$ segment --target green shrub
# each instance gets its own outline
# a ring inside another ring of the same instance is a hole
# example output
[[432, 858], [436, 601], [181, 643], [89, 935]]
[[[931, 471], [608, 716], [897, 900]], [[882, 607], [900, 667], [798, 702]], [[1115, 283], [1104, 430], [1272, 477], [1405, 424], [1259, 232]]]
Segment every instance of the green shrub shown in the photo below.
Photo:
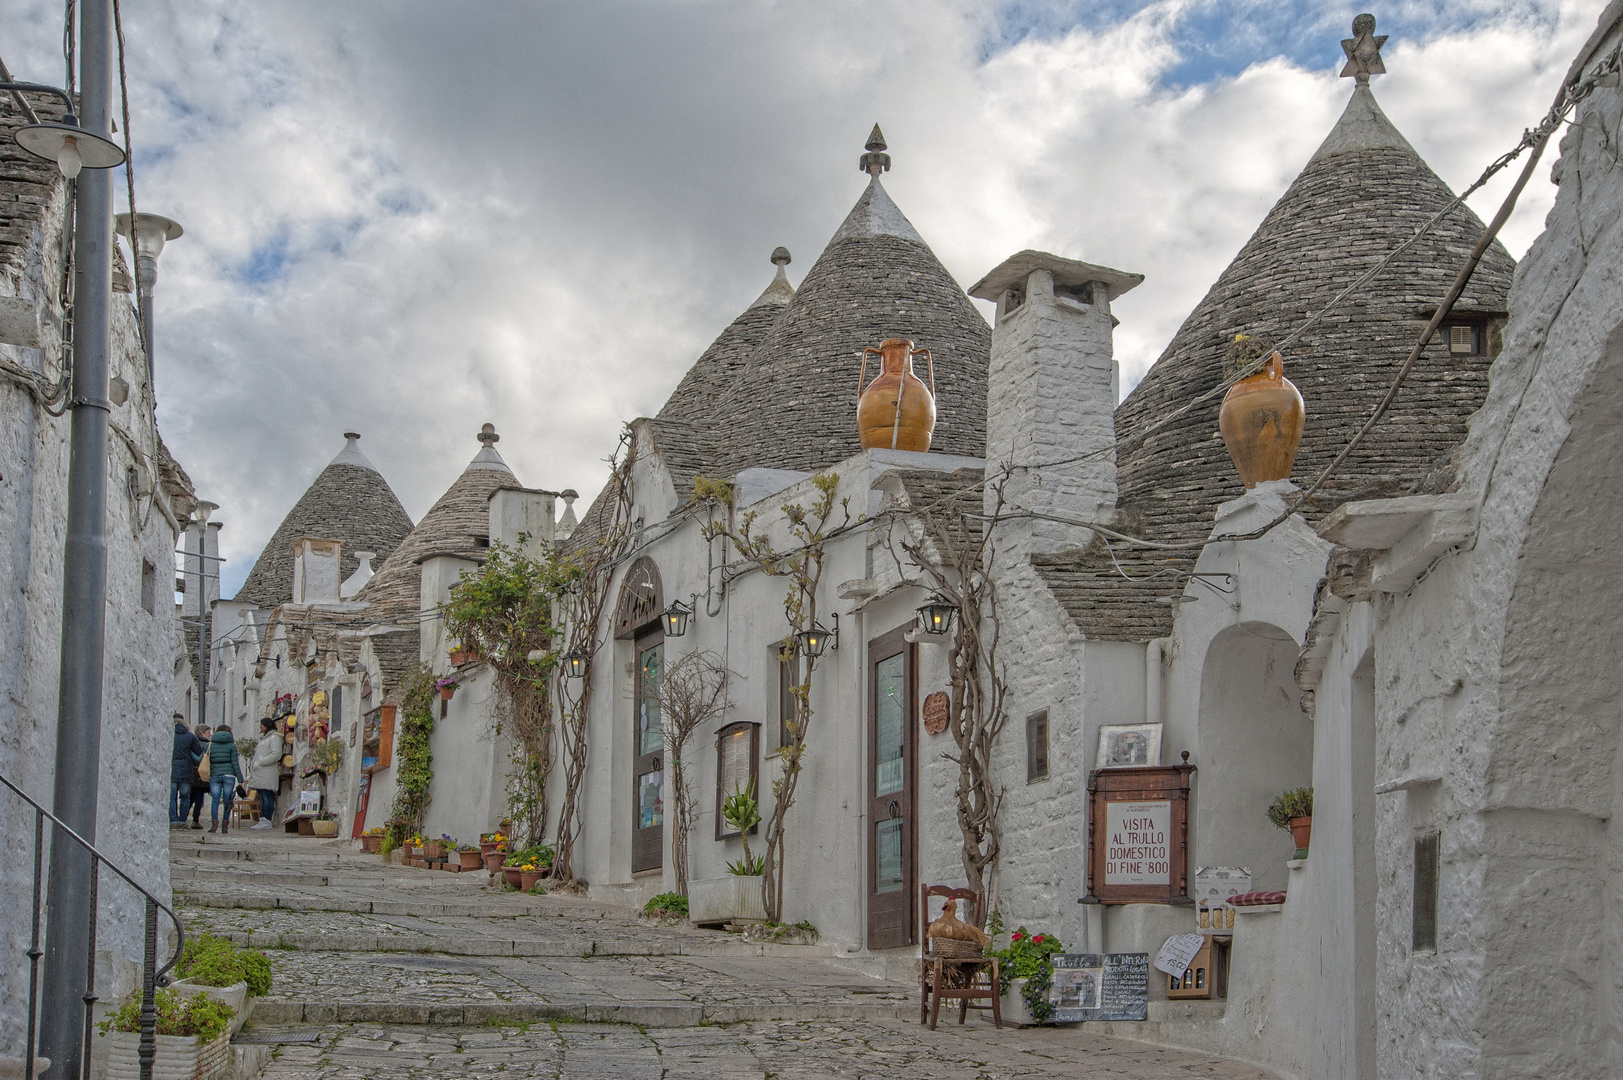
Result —
[[689, 914], [689, 902], [687, 896], [672, 892], [667, 892], [655, 896], [645, 904], [644, 913], [648, 915], [659, 915], [663, 914], [685, 916]]
[[257, 949], [240, 949], [228, 939], [207, 934], [201, 934], [188, 939], [176, 972], [181, 978], [208, 986], [223, 987], [246, 981], [250, 996], [262, 996], [269, 992], [272, 980], [270, 964], [265, 954]]
[[[200, 1036], [205, 1043], [225, 1033], [235, 1013], [233, 1008], [204, 994], [185, 995], [168, 988], [156, 991], [157, 1023], [156, 1034], [172, 1036]], [[116, 1012], [100, 1023], [100, 1032], [140, 1033], [141, 1028], [141, 999], [138, 992], [123, 1003]]]

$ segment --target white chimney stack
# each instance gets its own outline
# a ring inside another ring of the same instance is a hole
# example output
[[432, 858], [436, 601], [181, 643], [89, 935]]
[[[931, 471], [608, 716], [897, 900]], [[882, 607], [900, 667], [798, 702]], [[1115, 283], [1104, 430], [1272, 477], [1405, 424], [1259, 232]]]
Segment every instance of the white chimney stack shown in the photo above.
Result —
[[340, 577], [339, 560], [342, 545], [340, 541], [309, 538], [301, 538], [294, 545], [294, 576], [291, 602], [298, 604], [334, 604], [340, 602]]
[[371, 560], [376, 557], [374, 552], [367, 551], [359, 551], [354, 554], [359, 561], [359, 565], [354, 573], [342, 583], [339, 593], [341, 600], [349, 600], [356, 596], [372, 577], [375, 572], [371, 564]]

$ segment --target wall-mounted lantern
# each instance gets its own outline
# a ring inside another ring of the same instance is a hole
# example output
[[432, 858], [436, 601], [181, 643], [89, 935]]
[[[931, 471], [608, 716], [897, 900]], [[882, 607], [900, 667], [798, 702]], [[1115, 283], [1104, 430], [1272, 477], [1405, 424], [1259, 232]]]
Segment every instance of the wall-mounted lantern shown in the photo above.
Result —
[[939, 636], [947, 634], [951, 629], [954, 618], [958, 611], [958, 607], [936, 593], [928, 602], [917, 609], [920, 625], [926, 633]]
[[832, 617], [835, 625], [832, 631], [815, 622], [810, 629], [795, 634], [796, 652], [814, 658], [822, 655], [827, 647], [831, 647], [837, 651], [839, 636], [839, 616], [836, 612]]
[[694, 609], [674, 599], [661, 614], [662, 626], [666, 637], [681, 637], [686, 633], [690, 617]]

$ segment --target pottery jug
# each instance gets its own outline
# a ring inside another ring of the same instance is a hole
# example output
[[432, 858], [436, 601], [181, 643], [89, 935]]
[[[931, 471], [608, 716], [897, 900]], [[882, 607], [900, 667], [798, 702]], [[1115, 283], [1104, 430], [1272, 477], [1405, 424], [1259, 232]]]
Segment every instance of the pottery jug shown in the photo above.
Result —
[[[864, 449], [879, 448], [925, 452], [929, 449], [936, 417], [932, 358], [928, 349], [914, 349], [910, 339], [892, 338], [884, 341], [879, 348], [864, 348], [859, 387], [864, 378], [868, 354], [878, 354], [881, 360], [881, 372], [860, 394], [857, 410], [860, 444]], [[930, 365], [931, 386], [927, 387], [912, 371], [912, 356], [923, 354]]]
[[1305, 414], [1303, 400], [1296, 386], [1283, 376], [1283, 356], [1275, 351], [1260, 371], [1235, 383], [1224, 398], [1219, 415], [1219, 430], [1247, 490], [1262, 482], [1289, 478], [1303, 432]]

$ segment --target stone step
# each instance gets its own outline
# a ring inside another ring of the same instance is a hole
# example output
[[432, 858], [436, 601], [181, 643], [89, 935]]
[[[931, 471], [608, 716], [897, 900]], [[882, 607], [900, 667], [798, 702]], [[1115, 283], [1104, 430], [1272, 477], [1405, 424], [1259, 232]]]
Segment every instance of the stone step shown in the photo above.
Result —
[[330, 880], [328, 876], [302, 873], [279, 873], [272, 871], [252, 871], [206, 867], [171, 866], [171, 878], [172, 882], [189, 881], [203, 882], [218, 881], [237, 881], [246, 880], [260, 886], [272, 885], [326, 887]]
[[252, 1032], [276, 1025], [358, 1023], [453, 1026], [487, 1026], [555, 1021], [628, 1024], [652, 1028], [676, 1028], [756, 1022], [858, 1019], [916, 1019], [916, 1006], [835, 1003], [813, 1004], [706, 1005], [692, 1004], [568, 1004], [491, 1002], [452, 1004], [424, 1002], [311, 1002], [262, 1000], [256, 1007]]
[[[555, 958], [574, 959], [587, 954], [595, 958], [675, 956], [697, 958], [780, 958], [840, 962], [832, 949], [822, 946], [784, 945], [738, 941], [658, 942], [635, 946], [592, 940], [590, 933], [566, 939], [537, 939], [489, 937], [470, 934], [450, 936], [420, 934], [354, 933], [309, 934], [230, 931], [211, 931], [217, 936], [259, 949], [346, 953], [395, 952], [431, 953], [456, 956]], [[905, 984], [918, 980], [916, 957], [910, 970], [898, 962], [895, 966], [901, 978], [888, 980]], [[882, 978], [861, 967], [841, 964], [842, 968], [868, 977]]]

